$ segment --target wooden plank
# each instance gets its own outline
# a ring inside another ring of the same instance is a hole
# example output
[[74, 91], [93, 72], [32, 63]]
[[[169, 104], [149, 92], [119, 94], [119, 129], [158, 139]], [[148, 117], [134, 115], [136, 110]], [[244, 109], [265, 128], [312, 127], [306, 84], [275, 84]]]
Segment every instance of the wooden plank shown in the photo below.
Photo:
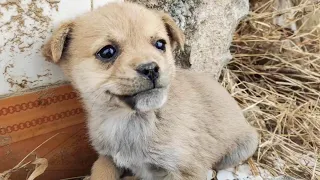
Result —
[[[12, 168], [17, 164], [30, 152], [52, 136], [56, 135], [53, 139], [42, 145], [29, 160], [32, 161], [36, 156], [48, 159], [49, 164], [48, 168], [42, 176], [38, 179], [58, 179], [76, 176], [88, 175], [93, 162], [96, 158], [96, 155], [89, 144], [85, 120], [85, 114], [78, 96], [74, 89], [69, 85], [65, 85], [60, 87], [49, 89], [0, 100], [0, 173], [4, 171]], [[11, 179], [26, 179], [27, 174], [32, 171], [33, 166], [28, 166], [12, 174]]]

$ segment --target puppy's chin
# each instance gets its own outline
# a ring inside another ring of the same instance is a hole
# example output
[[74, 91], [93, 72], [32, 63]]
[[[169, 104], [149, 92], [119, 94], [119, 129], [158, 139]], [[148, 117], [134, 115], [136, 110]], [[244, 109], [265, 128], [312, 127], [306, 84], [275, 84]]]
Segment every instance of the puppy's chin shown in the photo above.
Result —
[[167, 88], [157, 88], [145, 91], [144, 91], [132, 96], [120, 96], [119, 98], [123, 101], [133, 109], [135, 110], [144, 112], [153, 110], [161, 108], [166, 102], [167, 100]]

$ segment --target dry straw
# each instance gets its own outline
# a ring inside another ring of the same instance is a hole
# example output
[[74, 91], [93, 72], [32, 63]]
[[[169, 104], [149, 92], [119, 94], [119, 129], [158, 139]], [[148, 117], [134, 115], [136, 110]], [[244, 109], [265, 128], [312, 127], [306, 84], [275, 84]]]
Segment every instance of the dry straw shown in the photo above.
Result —
[[38, 146], [24, 157], [16, 166], [11, 169], [8, 170], [0, 173], [0, 180], [10, 180], [12, 173], [23, 170], [27, 167], [30, 167], [30, 165], [33, 165], [34, 170], [32, 172], [26, 179], [29, 180], [33, 180], [35, 179], [42, 174], [43, 174], [48, 166], [48, 162], [47, 159], [43, 158], [38, 158], [36, 155], [36, 151], [46, 143], [54, 138], [59, 135], [59, 133], [49, 138]]
[[232, 94], [240, 104], [248, 120], [257, 128], [261, 135], [261, 142], [257, 153], [254, 158], [256, 165], [269, 171], [273, 176], [286, 175], [299, 179], [320, 179], [320, 60], [320, 27], [319, 23], [320, 15], [319, 11], [320, 7], [319, 1], [311, 0], [296, 1], [285, 7], [282, 3], [290, 0], [271, 0], [267, 1], [257, 0], [251, 2], [251, 14], [241, 22], [234, 36], [233, 44], [231, 49], [234, 54], [234, 58], [223, 71], [220, 81]]

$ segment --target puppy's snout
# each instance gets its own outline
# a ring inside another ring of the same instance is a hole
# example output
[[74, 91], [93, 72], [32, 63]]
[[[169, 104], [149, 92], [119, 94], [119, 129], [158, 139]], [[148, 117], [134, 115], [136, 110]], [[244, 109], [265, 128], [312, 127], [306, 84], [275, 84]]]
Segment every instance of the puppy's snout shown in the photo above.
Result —
[[159, 67], [157, 63], [153, 62], [150, 63], [142, 64], [137, 67], [136, 71], [143, 76], [147, 78], [153, 82], [159, 78]]

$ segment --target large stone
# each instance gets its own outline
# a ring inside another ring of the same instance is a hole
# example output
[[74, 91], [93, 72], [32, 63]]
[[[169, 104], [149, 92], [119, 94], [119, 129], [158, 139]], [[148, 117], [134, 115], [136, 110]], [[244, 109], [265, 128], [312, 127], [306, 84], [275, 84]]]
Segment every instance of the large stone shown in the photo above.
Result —
[[189, 68], [193, 70], [205, 72], [212, 74], [214, 77], [218, 77], [222, 68], [232, 57], [229, 50], [235, 29], [239, 22], [249, 11], [249, 4], [248, 0], [127, 0], [130, 1], [142, 3], [148, 7], [166, 11], [171, 14], [171, 15], [185, 33], [187, 38], [184, 52], [177, 52], [177, 64], [184, 68]]

